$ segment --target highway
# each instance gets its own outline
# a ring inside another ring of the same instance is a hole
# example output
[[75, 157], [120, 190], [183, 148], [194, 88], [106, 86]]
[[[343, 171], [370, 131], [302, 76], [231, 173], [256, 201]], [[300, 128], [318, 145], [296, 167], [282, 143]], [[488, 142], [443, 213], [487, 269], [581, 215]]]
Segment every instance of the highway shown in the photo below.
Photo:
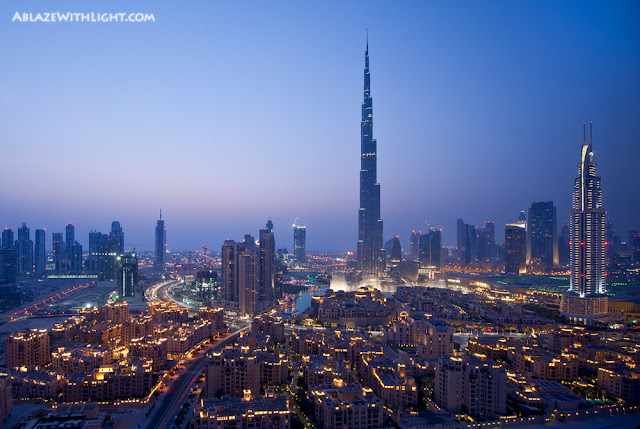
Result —
[[[207, 362], [207, 357], [205, 352], [201, 356], [194, 360], [172, 385], [166, 393], [157, 411], [147, 426], [147, 429], [165, 429], [171, 425], [194, 384], [196, 380], [201, 374]], [[230, 342], [234, 342], [240, 333], [250, 328], [244, 327], [227, 335], [209, 347], [209, 351], [218, 349]]]

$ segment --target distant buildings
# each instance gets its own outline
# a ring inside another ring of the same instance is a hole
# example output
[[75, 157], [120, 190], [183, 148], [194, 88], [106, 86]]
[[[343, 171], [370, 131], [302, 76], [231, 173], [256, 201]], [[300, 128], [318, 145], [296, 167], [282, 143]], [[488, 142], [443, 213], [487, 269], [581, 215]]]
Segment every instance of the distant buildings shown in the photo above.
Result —
[[365, 53], [364, 84], [364, 100], [362, 106], [361, 139], [360, 201], [358, 217], [358, 232], [357, 253], [358, 269], [366, 276], [376, 276], [384, 273], [385, 259], [383, 252], [383, 223], [380, 212], [380, 185], [377, 181], [377, 142], [373, 137], [373, 116], [369, 66], [368, 43]]
[[42, 276], [46, 274], [46, 265], [47, 261], [46, 252], [46, 240], [45, 235], [46, 233], [44, 229], [36, 229], [35, 234], [35, 247], [34, 270], [36, 275]]
[[104, 234], [97, 231], [91, 231], [89, 234], [89, 254], [87, 258], [87, 270], [89, 273], [98, 274], [99, 280], [115, 280], [118, 273], [118, 257], [124, 254], [124, 233], [118, 221], [113, 221], [110, 234]]
[[247, 245], [240, 249], [237, 260], [238, 272], [238, 297], [240, 312], [245, 314], [252, 315], [256, 314], [258, 299], [258, 257], [256, 252], [255, 243], [252, 236], [249, 241], [245, 238]]
[[297, 266], [304, 266], [306, 263], [306, 227], [301, 225], [293, 225], [294, 239], [294, 261]]
[[253, 236], [245, 235], [244, 241], [240, 243], [228, 239], [223, 243], [221, 251], [221, 268], [220, 297], [225, 300], [238, 302], [240, 311], [245, 314], [252, 315], [262, 312], [271, 303], [275, 301], [276, 293], [275, 287], [276, 271], [275, 240], [273, 232], [273, 225], [270, 220], [265, 229], [260, 230], [260, 239], [257, 246]]
[[5, 228], [2, 232], [2, 248], [7, 249], [11, 249], [15, 248], [14, 235], [13, 231], [9, 228]]
[[435, 269], [436, 270], [440, 270], [442, 266], [442, 233], [441, 229], [431, 228], [427, 233], [420, 236], [419, 241], [419, 259], [421, 266]]
[[82, 272], [83, 267], [82, 254], [82, 247], [75, 239], [75, 229], [74, 225], [70, 223], [66, 225], [65, 237], [66, 239], [65, 246], [64, 272], [74, 274]]
[[265, 229], [259, 230], [259, 245], [258, 249], [259, 255], [258, 284], [258, 300], [269, 303], [275, 301], [274, 278], [275, 280], [276, 261], [275, 252], [276, 248], [272, 222], [269, 221]]
[[221, 284], [222, 296], [224, 300], [234, 301], [238, 302], [238, 243], [232, 240], [227, 240], [222, 244], [221, 255]]
[[519, 274], [526, 273], [526, 224], [518, 222], [518, 223], [505, 224], [505, 272]]
[[475, 228], [473, 225], [465, 224], [463, 219], [457, 219], [457, 250], [460, 261], [465, 264], [468, 264], [477, 257], [477, 237]]
[[33, 271], [33, 242], [30, 238], [30, 230], [24, 222], [18, 230], [18, 239], [15, 244], [17, 259], [17, 273], [21, 275], [30, 275]]
[[420, 240], [422, 233], [422, 231], [417, 231], [413, 230], [410, 236], [410, 256], [413, 261], [418, 260], [419, 256], [420, 248]]
[[164, 273], [165, 269], [166, 241], [166, 230], [164, 220], [162, 220], [162, 215], [160, 210], [160, 218], [157, 222], [155, 230], [155, 250], [154, 271], [158, 273]]
[[527, 230], [527, 265], [536, 266], [548, 270], [559, 265], [557, 227], [557, 222], [556, 209], [551, 201], [548, 202], [534, 202], [529, 210]]

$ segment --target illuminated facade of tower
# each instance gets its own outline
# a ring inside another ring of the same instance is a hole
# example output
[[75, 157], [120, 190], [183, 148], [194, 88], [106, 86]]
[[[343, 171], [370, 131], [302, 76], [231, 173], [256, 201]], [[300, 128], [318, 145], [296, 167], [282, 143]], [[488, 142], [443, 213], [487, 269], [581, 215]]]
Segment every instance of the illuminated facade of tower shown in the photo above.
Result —
[[159, 273], [164, 273], [165, 269], [166, 240], [166, 230], [163, 218], [160, 210], [160, 218], [157, 222], [157, 225], [155, 229], [155, 253], [154, 270]]
[[121, 299], [135, 296], [138, 283], [138, 260], [136, 254], [127, 252], [123, 255], [118, 256], [118, 262], [117, 291], [120, 298]]
[[573, 204], [570, 217], [570, 232], [571, 236], [570, 247], [571, 290], [578, 293], [580, 297], [605, 293], [605, 230], [606, 226], [605, 213], [602, 203], [601, 178], [596, 175], [596, 164], [593, 160], [592, 137], [592, 128], [590, 123], [589, 139], [586, 138], [586, 125], [583, 134], [583, 143], [579, 168], [579, 174], [574, 183]]
[[365, 275], [378, 275], [383, 273], [385, 264], [383, 246], [383, 223], [380, 216], [380, 185], [377, 181], [377, 143], [373, 136], [373, 124], [372, 101], [370, 89], [370, 80], [368, 46], [368, 41], [365, 53], [364, 84], [364, 100], [362, 106], [361, 139], [360, 201], [359, 216], [359, 231], [357, 247], [357, 253], [358, 269]]

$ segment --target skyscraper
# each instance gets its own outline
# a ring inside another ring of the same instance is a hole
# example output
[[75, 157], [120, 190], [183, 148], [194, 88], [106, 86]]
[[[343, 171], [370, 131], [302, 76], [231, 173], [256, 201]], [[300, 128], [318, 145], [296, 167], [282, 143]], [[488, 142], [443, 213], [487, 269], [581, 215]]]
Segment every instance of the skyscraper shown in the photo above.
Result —
[[430, 268], [440, 270], [442, 265], [442, 231], [435, 228], [430, 228], [430, 231], [420, 237], [420, 255], [419, 255], [421, 266], [425, 268]]
[[252, 316], [256, 314], [256, 306], [258, 302], [257, 262], [257, 258], [254, 245], [253, 249], [249, 246], [245, 246], [238, 252], [238, 278], [239, 300], [239, 306], [240, 312]]
[[505, 226], [505, 273], [510, 273], [519, 274], [526, 273], [526, 224], [519, 222], [507, 224]]
[[606, 292], [604, 275], [605, 271], [605, 229], [606, 225], [605, 214], [602, 204], [601, 177], [596, 176], [596, 164], [593, 160], [592, 139], [592, 131], [590, 123], [590, 138], [586, 139], [586, 125], [583, 134], [583, 146], [581, 152], [581, 161], [579, 165], [579, 175], [575, 180], [574, 184], [573, 205], [570, 218], [571, 228], [570, 256], [571, 262], [571, 290], [576, 292], [582, 297], [589, 295], [600, 294]]
[[121, 299], [135, 296], [138, 283], [138, 262], [136, 254], [128, 252], [117, 257], [118, 263], [117, 290], [120, 298]]
[[17, 267], [17, 273], [24, 275], [33, 273], [33, 242], [30, 238], [30, 230], [24, 222], [18, 230], [18, 238], [15, 245], [16, 249]]
[[556, 209], [551, 201], [547, 202], [534, 202], [529, 209], [527, 231], [527, 265], [539, 265], [540, 268], [549, 269], [559, 265]]
[[14, 234], [12, 230], [8, 228], [5, 228], [2, 233], [2, 248], [9, 249], [13, 249], [15, 246], [14, 238]]
[[488, 260], [496, 256], [495, 235], [495, 224], [491, 221], [486, 221], [484, 227], [479, 229], [478, 234], [478, 259], [483, 260]]
[[461, 262], [468, 264], [477, 257], [477, 238], [475, 226], [469, 224], [465, 224], [462, 219], [457, 219], [457, 249]]
[[295, 264], [299, 266], [303, 266], [306, 262], [306, 227], [301, 225], [294, 225], [294, 258]]
[[275, 269], [275, 240], [273, 230], [273, 225], [270, 220], [264, 229], [260, 230], [259, 235], [259, 261], [258, 284], [258, 300], [265, 303], [272, 303], [275, 299], [274, 283]]
[[71, 273], [76, 273], [82, 271], [82, 247], [75, 239], [75, 228], [73, 224], [70, 223], [66, 225], [65, 236], [66, 234], [65, 253], [65, 270]]
[[413, 230], [410, 236], [410, 253], [411, 259], [415, 261], [419, 258], [420, 248], [420, 238], [422, 234], [422, 231], [417, 231]]
[[64, 271], [65, 249], [62, 233], [52, 233], [52, 252], [54, 267], [54, 273], [58, 274]]
[[571, 239], [570, 244], [571, 290], [575, 295], [564, 295], [561, 304], [561, 311], [566, 314], [584, 320], [607, 313], [607, 298], [603, 295], [606, 291], [605, 282], [605, 232], [606, 224], [605, 213], [602, 204], [601, 178], [596, 175], [596, 164], [593, 160], [592, 137], [592, 128], [590, 123], [589, 140], [586, 136], [586, 124], [583, 128], [583, 142], [580, 162], [578, 166], [578, 176], [574, 182], [573, 202], [570, 218], [570, 229]]
[[162, 220], [162, 215], [160, 210], [160, 218], [157, 222], [157, 225], [155, 229], [155, 253], [154, 270], [159, 273], [164, 273], [165, 269], [166, 240], [166, 229], [164, 224], [164, 220]]
[[370, 275], [382, 274], [385, 265], [383, 248], [383, 224], [380, 214], [380, 185], [377, 181], [377, 143], [373, 136], [373, 125], [372, 102], [370, 87], [370, 80], [368, 46], [368, 40], [365, 55], [364, 82], [364, 100], [362, 106], [361, 139], [360, 201], [359, 216], [359, 231], [357, 249], [358, 268], [363, 274]]
[[234, 301], [238, 301], [238, 267], [237, 265], [238, 243], [232, 240], [225, 240], [222, 246], [221, 253], [221, 282], [222, 298], [225, 300]]
[[37, 229], [35, 232], [35, 254], [34, 261], [35, 273], [38, 275], [42, 275], [46, 274], [46, 246], [45, 248], [46, 240], [45, 235], [46, 233], [44, 229]]
[[110, 236], [117, 242], [117, 254], [122, 255], [125, 253], [124, 248], [124, 233], [119, 221], [113, 221], [112, 223]]

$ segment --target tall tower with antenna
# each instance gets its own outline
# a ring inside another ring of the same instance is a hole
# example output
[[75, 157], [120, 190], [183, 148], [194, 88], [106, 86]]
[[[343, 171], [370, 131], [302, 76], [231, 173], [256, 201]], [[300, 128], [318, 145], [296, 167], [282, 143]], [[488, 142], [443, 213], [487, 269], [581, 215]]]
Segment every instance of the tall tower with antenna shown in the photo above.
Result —
[[383, 248], [383, 223], [380, 217], [380, 185], [377, 181], [377, 143], [373, 136], [373, 117], [370, 81], [368, 45], [368, 30], [365, 56], [364, 79], [364, 99], [362, 105], [361, 138], [360, 202], [358, 217], [359, 232], [358, 234], [357, 253], [358, 269], [365, 275], [379, 276], [384, 270], [385, 259]]
[[564, 296], [561, 305], [561, 311], [569, 316], [586, 322], [590, 319], [607, 313], [607, 303], [605, 279], [605, 247], [606, 213], [603, 207], [601, 184], [601, 178], [597, 176], [592, 143], [592, 124], [590, 123], [589, 138], [586, 134], [586, 124], [583, 125], [583, 142], [578, 170], [578, 176], [574, 181], [574, 188], [570, 221], [570, 255], [571, 279], [570, 294]]
[[163, 274], [165, 271], [166, 242], [166, 230], [164, 222], [162, 218], [162, 213], [160, 208], [160, 215], [155, 230], [155, 251], [154, 270], [156, 273]]

